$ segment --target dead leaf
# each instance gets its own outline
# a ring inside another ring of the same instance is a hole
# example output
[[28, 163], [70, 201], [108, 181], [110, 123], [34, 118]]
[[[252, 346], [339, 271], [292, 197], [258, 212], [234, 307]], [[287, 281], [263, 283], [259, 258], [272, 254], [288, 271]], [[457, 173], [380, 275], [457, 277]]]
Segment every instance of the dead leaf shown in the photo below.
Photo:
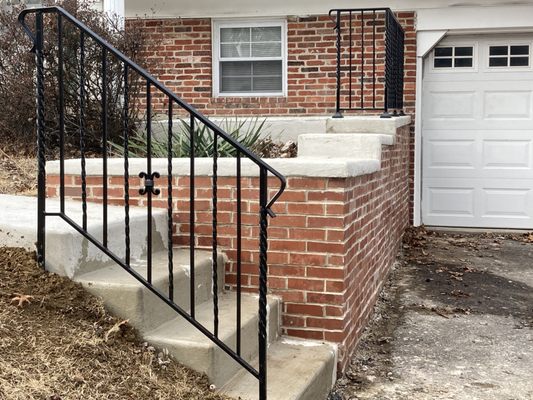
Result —
[[17, 293], [14, 293], [15, 297], [12, 298], [11, 301], [12, 304], [18, 302], [17, 306], [19, 307], [23, 307], [25, 303], [26, 304], [31, 304], [31, 299], [32, 301], [33, 297], [34, 296], [21, 294]]
[[112, 334], [117, 333], [124, 330], [124, 329], [127, 325], [129, 323], [129, 319], [128, 319], [116, 323], [114, 326], [107, 331], [104, 337], [104, 341], [108, 343], [109, 338]]

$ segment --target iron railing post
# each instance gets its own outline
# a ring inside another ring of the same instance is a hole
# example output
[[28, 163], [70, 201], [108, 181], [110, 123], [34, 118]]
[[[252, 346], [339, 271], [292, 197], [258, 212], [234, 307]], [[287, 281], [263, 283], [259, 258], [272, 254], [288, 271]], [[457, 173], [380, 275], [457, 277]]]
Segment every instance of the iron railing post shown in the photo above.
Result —
[[[394, 116], [403, 115], [403, 87], [404, 39], [405, 33], [399, 21], [390, 8], [346, 8], [329, 10], [329, 16], [334, 24], [335, 36], [335, 53], [336, 67], [335, 71], [336, 89], [336, 111], [332, 118], [342, 118], [345, 111], [382, 111], [381, 118], [390, 118]], [[383, 90], [376, 85], [378, 75], [376, 51], [377, 29], [377, 21], [384, 22]], [[372, 71], [372, 80], [365, 74]], [[360, 80], [354, 82], [354, 75]], [[355, 45], [358, 51], [354, 53]]]
[[37, 226], [37, 257], [39, 265], [43, 268], [45, 268], [46, 253], [45, 255], [46, 244], [45, 209], [46, 187], [45, 130], [44, 79], [44, 36], [43, 15], [40, 11], [36, 16], [35, 52], [36, 64], [37, 68], [36, 73], [37, 116], [37, 137], [38, 183]]
[[268, 240], [267, 232], [268, 228], [268, 187], [267, 172], [264, 168], [260, 168], [260, 197], [259, 201], [260, 211], [260, 243], [259, 288], [259, 357], [259, 400], [267, 400], [267, 281], [268, 267], [267, 262]]
[[337, 36], [336, 41], [336, 47], [337, 51], [336, 58], [337, 63], [336, 72], [337, 87], [336, 90], [336, 111], [333, 118], [343, 118], [341, 110], [341, 49], [341, 40], [342, 36], [341, 27], [341, 12], [337, 10], [336, 29]]

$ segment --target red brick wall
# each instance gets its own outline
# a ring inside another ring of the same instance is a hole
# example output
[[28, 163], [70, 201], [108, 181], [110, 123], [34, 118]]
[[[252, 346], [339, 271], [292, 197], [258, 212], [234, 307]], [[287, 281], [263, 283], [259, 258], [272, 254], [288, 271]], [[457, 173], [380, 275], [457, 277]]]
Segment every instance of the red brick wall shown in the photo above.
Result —
[[[335, 110], [336, 64], [336, 36], [334, 30], [334, 24], [327, 15], [304, 17], [288, 17], [288, 97], [212, 97], [212, 36], [210, 19], [141, 19], [129, 20], [127, 24], [134, 24], [140, 27], [155, 44], [144, 50], [156, 66], [151, 72], [177, 94], [208, 115], [236, 115], [241, 116], [252, 115], [271, 116], [290, 115], [332, 115]], [[415, 89], [414, 82], [416, 49], [414, 31], [415, 21], [414, 12], [398, 13], [399, 20], [406, 30], [406, 38], [405, 99], [407, 112], [413, 112]], [[377, 60], [378, 90], [378, 100], [382, 100], [383, 47], [382, 49], [383, 23], [378, 20], [377, 28], [378, 53]], [[371, 21], [366, 21], [365, 54], [366, 92], [371, 85], [372, 66], [370, 62], [371, 40], [372, 34]], [[354, 94], [357, 95], [359, 85], [354, 74], [353, 85]], [[359, 36], [360, 28], [356, 28], [353, 32], [354, 38]], [[359, 54], [354, 52], [354, 60], [360, 59]], [[355, 48], [361, 45], [354, 39]]]
[[[273, 209], [278, 216], [270, 221], [269, 234], [269, 290], [283, 298], [282, 333], [292, 336], [336, 342], [340, 344], [341, 368], [347, 360], [346, 354], [353, 350], [371, 313], [381, 286], [395, 258], [403, 231], [408, 226], [408, 206], [409, 126], [398, 130], [396, 145], [384, 147], [381, 171], [352, 178], [313, 178], [289, 177], [287, 189]], [[258, 286], [258, 183], [256, 178], [242, 178], [242, 193], [243, 251], [242, 256], [243, 286], [252, 292]], [[236, 194], [234, 177], [219, 177], [218, 182], [218, 235], [220, 248], [229, 256], [225, 283], [231, 287], [236, 281]], [[211, 246], [212, 224], [212, 208], [211, 177], [201, 176], [195, 179], [196, 233], [198, 246]], [[177, 176], [173, 180], [174, 215], [175, 225], [174, 241], [176, 245], [189, 245], [189, 177]], [[123, 177], [109, 177], [109, 203], [123, 205]], [[87, 179], [89, 201], [102, 201], [102, 178], [91, 176]], [[80, 199], [80, 177], [68, 175], [67, 180], [66, 196]], [[162, 177], [156, 184], [162, 189], [161, 195], [154, 199], [154, 207], [167, 208], [166, 177]], [[139, 178], [131, 178], [131, 205], [144, 205], [146, 198], [138, 195]], [[48, 196], [58, 196], [58, 176], [48, 176]], [[273, 195], [278, 187], [275, 179], [268, 181]]]
[[[335, 111], [336, 65], [336, 54], [334, 24], [326, 14], [307, 17], [288, 17], [288, 97], [222, 97], [216, 98], [212, 97], [211, 19], [135, 19], [127, 22], [141, 27], [156, 45], [145, 50], [158, 67], [151, 72], [176, 93], [207, 115], [214, 116], [232, 115], [241, 116], [251, 115], [266, 116], [332, 115]], [[397, 16], [405, 31], [404, 102], [404, 111], [414, 119], [416, 88], [416, 12], [398, 12]], [[411, 140], [410, 149], [410, 217], [412, 221], [414, 198], [414, 122], [410, 129]], [[379, 48], [383, 27], [379, 20], [376, 25], [378, 48], [377, 60], [378, 90], [378, 105], [382, 94], [379, 90], [382, 84], [383, 57]], [[367, 91], [371, 81], [370, 47], [365, 51], [366, 65], [365, 69]], [[369, 43], [372, 36], [371, 21], [367, 21], [365, 43]], [[343, 100], [346, 105], [346, 75], [343, 75]], [[361, 31], [356, 29], [353, 33], [355, 38]], [[354, 53], [355, 61], [361, 55]], [[358, 87], [356, 79], [352, 87]], [[347, 43], [346, 34], [342, 42]], [[346, 65], [346, 54], [342, 60]], [[367, 107], [370, 98], [366, 97]], [[356, 48], [359, 43], [354, 40]]]

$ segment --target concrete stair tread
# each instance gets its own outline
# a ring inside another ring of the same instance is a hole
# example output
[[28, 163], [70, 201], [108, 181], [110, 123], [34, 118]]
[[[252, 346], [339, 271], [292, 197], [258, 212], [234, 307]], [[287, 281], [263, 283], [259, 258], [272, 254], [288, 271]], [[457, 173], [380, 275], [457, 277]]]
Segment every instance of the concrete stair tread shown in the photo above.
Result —
[[[37, 213], [37, 197], [9, 195], [0, 195], [0, 202], [2, 208], [1, 215], [4, 222], [8, 221], [21, 227], [26, 227], [31, 228], [34, 232]], [[102, 204], [91, 202], [87, 202], [88, 226], [88, 231], [95, 229], [101, 229], [102, 224], [103, 208]], [[73, 200], [65, 199], [65, 214], [74, 221], [80, 225], [82, 221], [82, 202]], [[108, 205], [107, 209], [108, 213], [108, 225], [112, 225], [116, 223], [124, 224], [124, 207], [120, 206]], [[59, 232], [65, 229], [66, 225], [61, 219], [55, 217], [51, 217], [46, 219], [47, 224], [46, 228], [48, 232]], [[51, 213], [60, 211], [60, 201], [56, 198], [46, 198], [46, 211]], [[147, 217], [146, 208], [130, 206], [130, 218]], [[153, 209], [152, 216], [166, 215], [167, 211], [163, 209]]]
[[[242, 368], [239, 364], [208, 338], [182, 317], [179, 316], [146, 333], [143, 338], [156, 347], [168, 350], [170, 355], [183, 364], [201, 373], [205, 373], [213, 384], [220, 388], [234, 377]], [[249, 362], [258, 356], [258, 297], [243, 293], [242, 298], [241, 329], [241, 357]], [[237, 336], [236, 315], [237, 305], [236, 292], [227, 292], [219, 296], [219, 325], [218, 338], [232, 349], [236, 350]], [[267, 331], [269, 340], [277, 338], [279, 326], [279, 299], [269, 295], [268, 300]], [[213, 332], [213, 305], [212, 300], [197, 305], [195, 319], [211, 332]]]
[[[111, 265], [75, 276], [74, 280], [80, 283], [94, 295], [102, 298], [107, 309], [115, 314], [129, 319], [132, 324], [142, 333], [151, 331], [163, 323], [176, 318], [177, 314], [158, 297], [140, 282], [119, 265]], [[173, 302], [188, 311], [190, 302], [190, 279], [189, 250], [182, 248], [174, 248], [173, 257], [174, 262], [173, 275]], [[196, 305], [211, 300], [213, 293], [212, 274], [213, 268], [211, 251], [195, 250], [195, 293]], [[153, 254], [152, 273], [152, 285], [167, 297], [169, 289], [168, 260], [168, 251], [161, 251]], [[218, 260], [218, 292], [223, 291], [225, 260], [223, 253], [219, 253]], [[147, 269], [146, 260], [141, 259], [131, 262], [131, 268], [146, 279], [147, 275]]]
[[[113, 264], [110, 259], [61, 218], [55, 217], [46, 217], [46, 262], [47, 270], [71, 278], [78, 274]], [[29, 250], [34, 250], [36, 241], [37, 201], [36, 197], [0, 195], [0, 243], [6, 246], [12, 246], [23, 247]], [[139, 207], [130, 207], [131, 259], [139, 258], [146, 252], [147, 242], [147, 210]], [[108, 210], [108, 248], [119, 257], [123, 259], [125, 250], [124, 241], [124, 207], [109, 205]], [[167, 246], [167, 210], [152, 210], [153, 240], [152, 244], [154, 252], [164, 250]], [[100, 242], [103, 236], [103, 205], [88, 202], [87, 206], [88, 222], [88, 232]], [[81, 226], [82, 214], [82, 202], [67, 200], [65, 204], [65, 214], [76, 223]], [[48, 212], [58, 212], [60, 208], [60, 203], [58, 199], [46, 199], [46, 208]]]
[[[76, 277], [76, 281], [83, 284], [100, 285], [119, 285], [125, 287], [138, 287], [142, 285], [119, 265], [112, 265], [100, 269], [82, 274]], [[152, 259], [152, 281], [156, 287], [168, 281], [168, 255], [167, 251], [161, 251], [153, 254]], [[187, 278], [190, 276], [189, 251], [188, 249], [175, 248], [173, 254], [174, 275], [185, 274]], [[211, 266], [211, 251], [196, 250], [195, 253], [195, 270], [201, 267]], [[131, 268], [146, 278], [147, 268], [145, 259], [131, 260]], [[223, 262], [223, 256], [219, 254], [219, 263]]]
[[[165, 343], [170, 344], [194, 343], [201, 347], [211, 347], [216, 346], [191, 324], [181, 317], [178, 317], [161, 325], [152, 331], [147, 333], [145, 337], [147, 341], [157, 343], [160, 345]], [[226, 292], [219, 295], [218, 301], [219, 313], [219, 333], [218, 337], [223, 341], [228, 344], [236, 331], [236, 319], [237, 301], [235, 292]], [[241, 324], [244, 326], [256, 320], [258, 313], [258, 296], [243, 294], [241, 300], [242, 309], [241, 314]], [[212, 301], [207, 301], [196, 306], [195, 315], [197, 321], [213, 332], [213, 305]], [[278, 307], [279, 301], [277, 298], [268, 296], [268, 308]]]
[[[332, 345], [309, 341], [303, 341], [282, 338], [269, 346], [267, 354], [267, 364], [268, 400], [325, 400], [331, 386], [335, 379], [336, 357], [335, 349]], [[222, 393], [232, 397], [244, 400], [258, 400], [258, 380], [246, 371], [241, 371], [221, 389]], [[258, 359], [252, 364], [257, 367]]]

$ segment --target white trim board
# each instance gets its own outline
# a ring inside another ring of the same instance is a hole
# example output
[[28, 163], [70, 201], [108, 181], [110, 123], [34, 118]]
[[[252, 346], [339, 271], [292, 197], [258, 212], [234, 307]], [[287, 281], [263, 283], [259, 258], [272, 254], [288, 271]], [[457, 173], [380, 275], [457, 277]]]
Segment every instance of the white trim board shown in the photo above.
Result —
[[453, 31], [466, 30], [470, 31], [483, 30], [506, 29], [519, 29], [532, 28], [533, 4], [531, 5], [515, 5], [488, 7], [473, 6], [469, 7], [454, 7], [427, 9], [417, 9], [417, 31], [429, 31], [442, 30]]
[[[460, 12], [468, 7], [456, 5], [458, 1], [442, 0], [361, 0], [355, 1], [351, 0], [338, 0], [333, 4], [329, 5], [320, 0], [271, 0], [267, 1], [259, 0], [232, 0], [229, 6], [227, 2], [222, 2], [218, 0], [197, 0], [193, 2], [182, 0], [128, 0], [126, 12], [128, 17], [145, 16], [159, 18], [221, 18], [228, 17], [295, 16], [323, 15], [328, 13], [330, 8], [376, 8], [389, 7], [394, 10], [409, 11], [416, 11], [426, 9], [455, 9]], [[478, 5], [471, 7], [481, 9], [497, 8], [500, 6], [513, 7], [517, 0], [477, 0]]]

